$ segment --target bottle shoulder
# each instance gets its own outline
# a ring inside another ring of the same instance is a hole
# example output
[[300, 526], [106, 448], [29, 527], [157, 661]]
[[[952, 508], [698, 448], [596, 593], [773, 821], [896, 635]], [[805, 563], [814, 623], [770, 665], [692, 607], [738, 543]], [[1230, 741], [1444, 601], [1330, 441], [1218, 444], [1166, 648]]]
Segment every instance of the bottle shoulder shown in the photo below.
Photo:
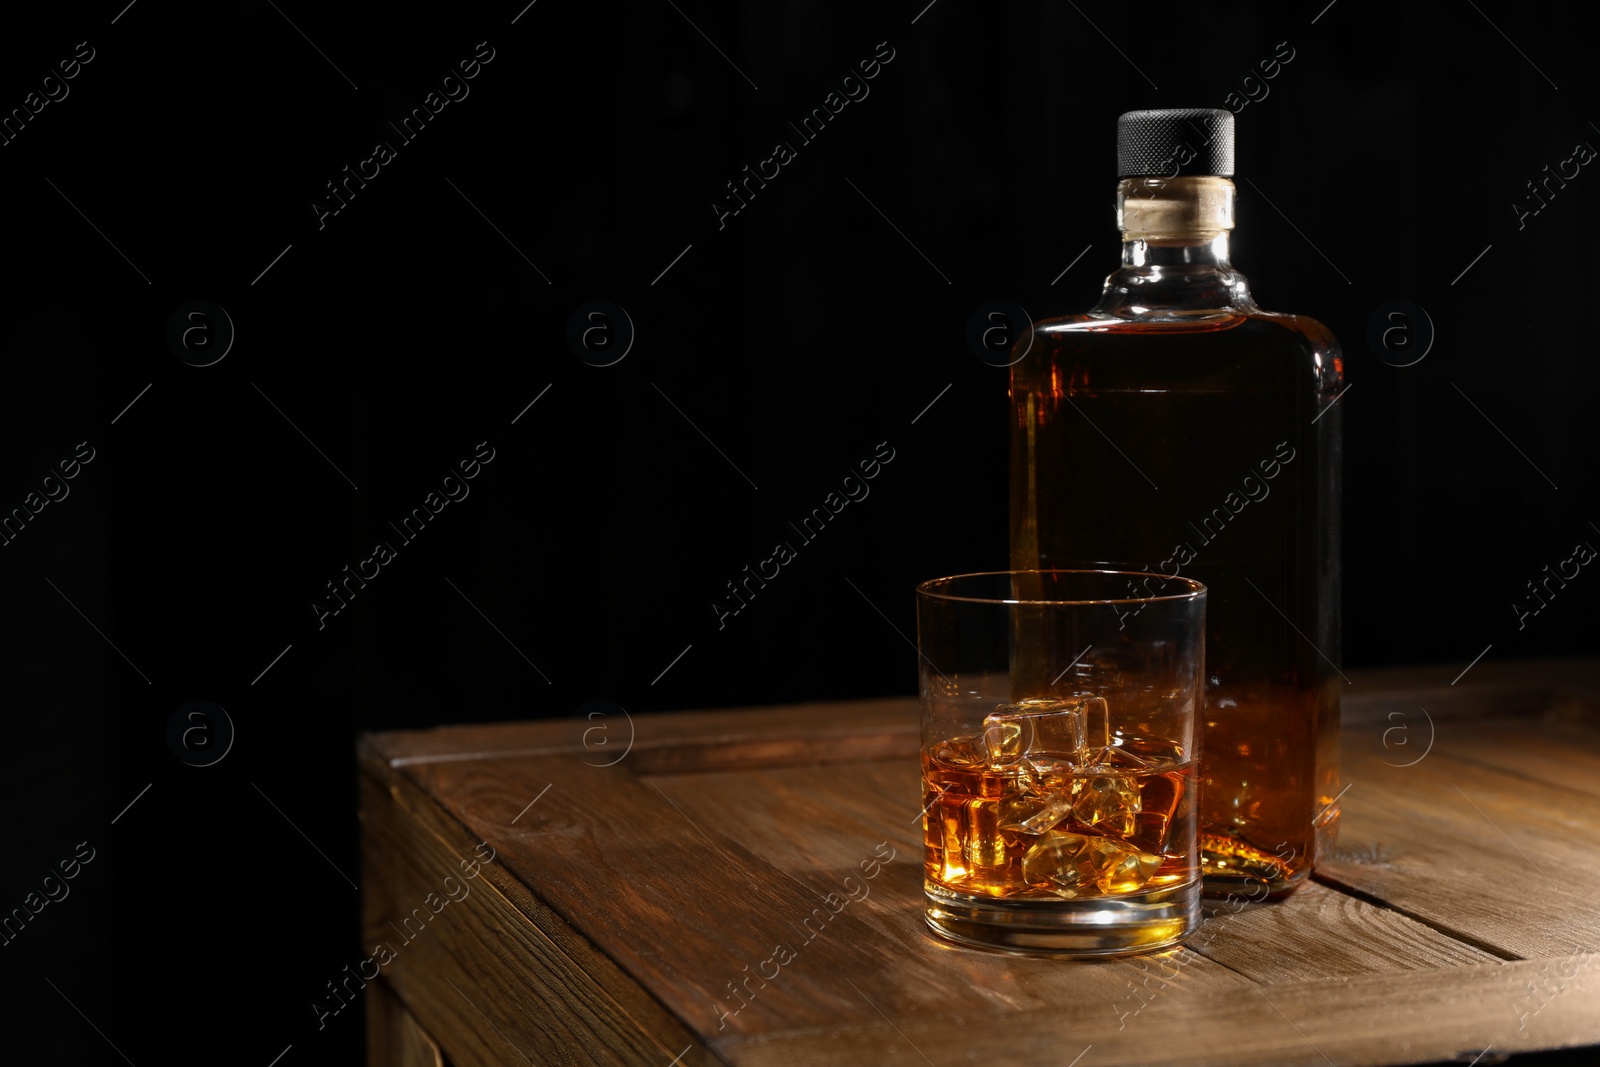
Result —
[[1160, 317], [1131, 317], [1107, 315], [1094, 312], [1040, 319], [1032, 325], [1036, 338], [1069, 343], [1078, 335], [1130, 335], [1150, 337], [1239, 332], [1256, 336], [1279, 336], [1286, 341], [1298, 339], [1315, 348], [1338, 353], [1340, 347], [1333, 333], [1320, 321], [1305, 315], [1270, 311], [1253, 306], [1221, 309], [1206, 312]]
[[1146, 390], [1155, 387], [1196, 391], [1252, 391], [1304, 390], [1331, 395], [1344, 385], [1342, 350], [1327, 326], [1308, 316], [1271, 312], [1252, 307], [1224, 309], [1192, 317], [1128, 318], [1089, 313], [1036, 321], [1029, 355], [1013, 365], [1013, 390], [1101, 389]]

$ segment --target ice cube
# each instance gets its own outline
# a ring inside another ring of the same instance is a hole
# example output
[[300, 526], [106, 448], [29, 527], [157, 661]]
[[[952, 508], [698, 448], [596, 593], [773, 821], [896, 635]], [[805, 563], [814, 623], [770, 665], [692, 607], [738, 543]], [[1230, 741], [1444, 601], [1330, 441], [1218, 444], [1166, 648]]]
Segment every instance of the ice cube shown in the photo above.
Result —
[[1184, 746], [1176, 741], [1162, 737], [1146, 735], [1142, 736], [1133, 735], [1120, 738], [1122, 750], [1129, 755], [1134, 754], [1129, 750], [1136, 748], [1141, 765], [1155, 767], [1168, 767], [1182, 765], [1187, 759]]
[[946, 795], [941, 795], [938, 805], [940, 847], [937, 852], [941, 880], [952, 884], [964, 881], [970, 873], [965, 861], [962, 837], [964, 806], [960, 801], [953, 801]]
[[1103, 697], [1079, 696], [1065, 699], [1032, 699], [1000, 706], [984, 720], [984, 744], [991, 769], [998, 771], [1011, 769], [1027, 757], [1046, 757], [1082, 765], [1090, 753], [1105, 748], [1109, 742], [1107, 707]]
[[1000, 828], [1004, 830], [1019, 831], [1031, 834], [1041, 834], [1057, 825], [1072, 812], [1074, 800], [1069, 788], [1057, 792], [1035, 793], [1019, 793], [1002, 801], [1000, 808]]
[[937, 855], [942, 846], [940, 802], [945, 792], [942, 788], [925, 788], [924, 795], [925, 803], [921, 813], [926, 845], [929, 855]]
[[1022, 860], [1023, 877], [1030, 885], [1051, 890], [1064, 897], [1096, 894], [1098, 890], [1098, 871], [1089, 838], [1068, 832], [1052, 830], [1028, 849]]
[[1162, 862], [1163, 858], [1122, 842], [1117, 842], [1102, 838], [1090, 838], [1085, 850], [1098, 888], [1104, 893], [1127, 893], [1143, 888], [1156, 873]]
[[1173, 845], [1181, 848], [1182, 843], [1169, 841], [1170, 828], [1174, 818], [1188, 814], [1188, 798], [1181, 779], [1168, 775], [1155, 775], [1145, 779], [1141, 792], [1141, 809], [1136, 819], [1136, 830], [1128, 839], [1146, 852], [1166, 854]]
[[1093, 760], [1093, 765], [1131, 770], [1153, 767], [1152, 761], [1124, 746], [1124, 738], [1112, 738], [1112, 743], [1100, 751]]
[[1023, 877], [1032, 886], [1049, 889], [1064, 898], [1133, 892], [1147, 885], [1162, 864], [1162, 857], [1122, 843], [1106, 839], [1053, 830], [1029, 848], [1022, 861]]
[[937, 743], [932, 749], [931, 756], [937, 761], [956, 766], [974, 766], [984, 761], [985, 755], [981, 739], [977, 737], [958, 737]]
[[1004, 781], [1006, 786], [999, 803], [1000, 826], [1003, 830], [1040, 835], [1070, 815], [1072, 804], [1074, 766], [1066, 760], [1040, 755], [1028, 755], [1008, 766], [1002, 776], [991, 771], [986, 777]]
[[1006, 846], [1001, 834], [999, 813], [995, 804], [984, 800], [971, 800], [965, 814], [965, 827], [963, 856], [969, 868], [981, 873], [990, 868], [1004, 867], [1007, 861]]
[[1015, 788], [1035, 799], [1041, 799], [1051, 794], [1062, 792], [1071, 792], [1073, 776], [1077, 768], [1069, 761], [1046, 756], [1030, 755], [1005, 768], [1004, 773]]
[[988, 796], [995, 795], [1002, 782], [987, 774], [987, 756], [981, 736], [955, 738], [939, 742], [926, 751], [924, 757], [924, 780], [927, 785], [958, 790]]
[[1124, 837], [1133, 835], [1141, 805], [1140, 794], [1133, 777], [1125, 775], [1097, 775], [1078, 779], [1073, 813], [1080, 822]]

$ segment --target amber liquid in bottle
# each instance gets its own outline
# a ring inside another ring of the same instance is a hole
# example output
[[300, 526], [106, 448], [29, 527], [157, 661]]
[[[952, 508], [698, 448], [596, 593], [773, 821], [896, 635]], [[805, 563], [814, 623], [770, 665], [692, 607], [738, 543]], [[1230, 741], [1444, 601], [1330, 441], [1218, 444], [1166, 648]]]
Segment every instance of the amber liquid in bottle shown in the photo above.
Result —
[[[1205, 708], [1200, 780], [1201, 859], [1207, 892], [1283, 895], [1308, 876], [1319, 849], [1330, 849], [1337, 831], [1339, 783], [1339, 499], [1341, 358], [1332, 334], [1312, 319], [1262, 311], [1227, 258], [1234, 188], [1225, 177], [1131, 178], [1119, 184], [1119, 218], [1124, 234], [1123, 263], [1089, 314], [1037, 322], [1027, 355], [1012, 366], [1012, 567], [1031, 570], [1099, 564], [1191, 578], [1208, 585]], [[1096, 669], [1092, 649], [1079, 670]], [[1160, 591], [1155, 582], [1129, 595]]]

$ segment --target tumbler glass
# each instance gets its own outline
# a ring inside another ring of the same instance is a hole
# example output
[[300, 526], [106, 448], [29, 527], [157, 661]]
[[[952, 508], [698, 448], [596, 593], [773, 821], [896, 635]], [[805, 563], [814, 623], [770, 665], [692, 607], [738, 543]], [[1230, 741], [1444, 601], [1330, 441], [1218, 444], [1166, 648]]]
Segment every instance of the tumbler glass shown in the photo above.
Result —
[[964, 944], [1022, 953], [1112, 955], [1163, 948], [1181, 942], [1198, 923], [1201, 888], [1196, 832], [1199, 743], [1196, 714], [1203, 697], [1205, 586], [1189, 579], [1132, 571], [1060, 570], [968, 574], [926, 581], [916, 588], [922, 711], [926, 921], [938, 934]]

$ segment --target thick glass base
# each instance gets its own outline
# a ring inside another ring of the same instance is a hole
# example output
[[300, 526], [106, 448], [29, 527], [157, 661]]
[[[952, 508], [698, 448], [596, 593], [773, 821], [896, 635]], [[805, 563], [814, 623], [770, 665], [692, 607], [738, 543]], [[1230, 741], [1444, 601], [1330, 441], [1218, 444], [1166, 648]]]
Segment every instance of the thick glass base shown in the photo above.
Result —
[[1235, 899], [1251, 902], [1280, 899], [1289, 895], [1309, 878], [1310, 870], [1305, 870], [1290, 879], [1268, 879], [1252, 874], [1236, 874], [1208, 873], [1203, 878], [1203, 895], [1210, 900], [1228, 900]]
[[965, 945], [1018, 954], [1108, 956], [1151, 951], [1176, 945], [1196, 930], [1200, 919], [1201, 883], [1197, 881], [1124, 896], [1069, 899], [980, 897], [956, 893], [925, 880], [925, 915], [928, 925], [939, 935]]
[[1263, 851], [1236, 839], [1206, 833], [1201, 835], [1201, 862], [1204, 895], [1209, 898], [1237, 898], [1252, 901], [1280, 898], [1294, 891], [1311, 873], [1311, 864], [1304, 860], [1289, 862], [1295, 857], [1292, 850], [1281, 856]]

